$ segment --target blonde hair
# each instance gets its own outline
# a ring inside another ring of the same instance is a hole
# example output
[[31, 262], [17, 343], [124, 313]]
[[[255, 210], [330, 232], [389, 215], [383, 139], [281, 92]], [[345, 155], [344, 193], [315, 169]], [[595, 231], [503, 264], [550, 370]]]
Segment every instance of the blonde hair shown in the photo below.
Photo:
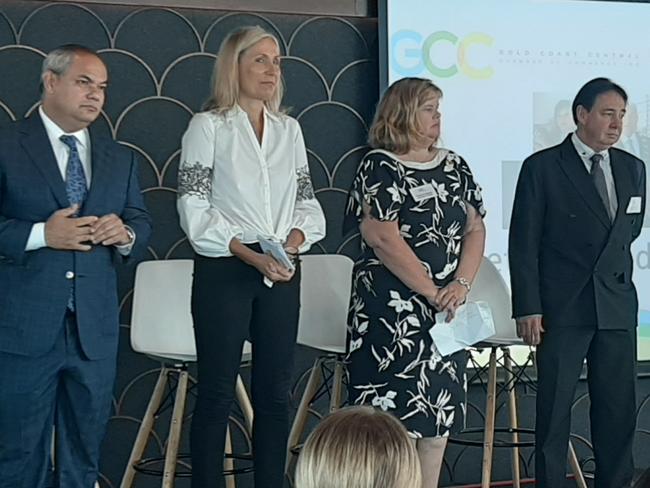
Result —
[[433, 96], [442, 97], [442, 90], [428, 79], [418, 78], [403, 78], [394, 83], [384, 92], [378, 105], [369, 133], [369, 143], [372, 148], [383, 149], [399, 154], [406, 154], [411, 148], [412, 143], [420, 137], [421, 131], [417, 119], [417, 112], [424, 102]]
[[421, 469], [414, 441], [410, 439], [404, 426], [392, 415], [366, 406], [355, 406], [339, 410], [325, 418], [309, 436], [302, 450], [297, 464], [295, 484], [297, 488], [421, 488]]
[[[266, 39], [271, 39], [279, 46], [278, 40], [275, 36], [258, 26], [247, 26], [231, 31], [222, 42], [217, 56], [212, 75], [212, 92], [210, 97], [203, 106], [203, 110], [214, 110], [220, 114], [233, 108], [239, 102], [239, 83], [238, 66], [240, 58], [245, 51], [260, 41]], [[272, 98], [265, 102], [266, 108], [273, 113], [279, 113], [284, 89], [282, 79], [280, 79]]]

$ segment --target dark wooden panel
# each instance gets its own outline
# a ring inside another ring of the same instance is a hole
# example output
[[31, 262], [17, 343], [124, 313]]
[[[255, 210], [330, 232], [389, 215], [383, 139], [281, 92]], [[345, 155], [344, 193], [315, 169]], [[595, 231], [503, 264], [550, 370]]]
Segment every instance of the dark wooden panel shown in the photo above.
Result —
[[[137, 6], [155, 6], [181, 8], [190, 8], [277, 13], [348, 16], [355, 17], [377, 17], [377, 0], [247, 0], [84, 0], [76, 3], [92, 3]], [[49, 0], [32, 0], [36, 2], [44, 2]]]

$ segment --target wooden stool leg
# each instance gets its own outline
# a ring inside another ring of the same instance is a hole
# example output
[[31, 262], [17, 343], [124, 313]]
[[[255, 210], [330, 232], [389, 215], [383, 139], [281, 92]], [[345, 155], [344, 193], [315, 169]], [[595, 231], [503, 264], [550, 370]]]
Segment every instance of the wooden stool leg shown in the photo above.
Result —
[[167, 381], [168, 368], [162, 367], [145, 413], [139, 428], [120, 486], [120, 488], [131, 488], [136, 472], [134, 468], [134, 463], [141, 459], [154, 423], [154, 416], [161, 404]]
[[573, 445], [571, 441], [569, 441], [569, 448], [568, 450], [569, 462], [576, 481], [576, 485], [580, 488], [587, 488], [587, 485], [581, 470]]
[[252, 405], [248, 394], [246, 388], [240, 375], [238, 373], [236, 383], [236, 392], [235, 390], [236, 399], [240, 407], [244, 417], [246, 428], [248, 432], [249, 438], [252, 437], [253, 423], [254, 414]]
[[343, 381], [343, 363], [338, 354], [335, 360], [334, 373], [332, 383], [332, 390], [330, 402], [330, 406], [329, 411], [331, 413], [339, 409], [341, 405], [341, 397]]
[[[225, 450], [225, 454], [232, 454], [233, 450], [229, 424], [226, 431]], [[234, 469], [234, 459], [225, 456], [224, 461], [224, 471], [228, 471]], [[225, 476], [226, 488], [235, 488], [236, 486], [234, 475]]]
[[321, 366], [324, 358], [317, 358], [314, 363], [311, 370], [310, 375], [294, 419], [288, 439], [287, 453], [285, 465], [285, 470], [288, 473], [293, 455], [290, 449], [297, 445], [304, 430], [309, 408], [314, 396], [318, 390], [322, 382]]
[[[514, 376], [512, 372], [512, 362], [508, 346], [502, 349], [503, 353], [505, 370], [506, 376], [505, 380], [507, 385], [509, 385], [508, 390], [509, 420], [509, 426], [512, 432], [511, 437], [511, 441], [514, 445], [519, 442], [519, 437], [517, 432], [518, 424], [515, 385], [514, 380]], [[519, 449], [515, 445], [511, 450], [511, 461], [513, 488], [520, 488]]]
[[490, 355], [488, 373], [488, 380], [486, 402], [486, 413], [485, 428], [483, 448], [482, 473], [482, 488], [490, 488], [494, 435], [496, 403], [496, 360], [497, 348], [492, 346]]
[[183, 417], [187, 393], [188, 377], [188, 373], [185, 369], [179, 372], [178, 382], [172, 415], [169, 434], [167, 442], [164, 468], [162, 488], [173, 488], [175, 481], [175, 476], [177, 461], [177, 457], [181, 434]]

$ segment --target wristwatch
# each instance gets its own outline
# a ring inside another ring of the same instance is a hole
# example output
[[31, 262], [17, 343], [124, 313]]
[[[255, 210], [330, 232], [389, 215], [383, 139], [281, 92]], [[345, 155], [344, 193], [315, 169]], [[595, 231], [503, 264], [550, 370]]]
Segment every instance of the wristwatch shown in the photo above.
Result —
[[465, 287], [468, 293], [471, 291], [471, 286], [470, 281], [463, 277], [456, 277], [454, 281], [458, 282], [461, 285]]
[[129, 239], [129, 242], [124, 245], [130, 245], [134, 242], [135, 238], [135, 234], [133, 230], [128, 226], [125, 226], [125, 230]]

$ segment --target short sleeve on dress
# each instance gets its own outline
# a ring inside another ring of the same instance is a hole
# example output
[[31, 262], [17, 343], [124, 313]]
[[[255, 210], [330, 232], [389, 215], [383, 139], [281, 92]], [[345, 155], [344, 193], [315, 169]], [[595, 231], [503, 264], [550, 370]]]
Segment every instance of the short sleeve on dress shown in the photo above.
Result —
[[473, 206], [481, 217], [485, 217], [486, 213], [483, 202], [482, 194], [482, 190], [475, 180], [471, 170], [466, 162], [463, 158], [459, 157], [458, 169], [460, 177], [460, 182], [462, 186], [462, 190], [463, 198], [465, 201]]
[[369, 206], [371, 216], [380, 221], [397, 221], [401, 207], [407, 196], [406, 184], [404, 178], [404, 167], [396, 160], [383, 152], [373, 151], [365, 156], [354, 179], [350, 192], [346, 209], [345, 232], [353, 225], [358, 225], [363, 217], [363, 210], [364, 204]]

